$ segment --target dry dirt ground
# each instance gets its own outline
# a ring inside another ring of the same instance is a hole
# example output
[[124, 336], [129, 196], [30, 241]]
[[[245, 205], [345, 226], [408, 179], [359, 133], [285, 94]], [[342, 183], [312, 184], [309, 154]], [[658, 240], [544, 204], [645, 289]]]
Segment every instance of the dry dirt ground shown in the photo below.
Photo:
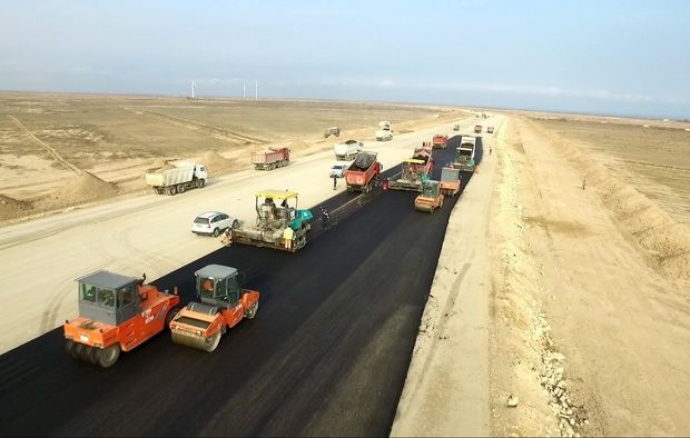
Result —
[[[182, 98], [159, 98], [111, 96], [0, 93], [0, 221], [10, 221], [124, 195], [134, 195], [147, 191], [144, 176], [146, 168], [159, 167], [167, 160], [195, 158], [208, 166], [211, 177], [222, 175], [250, 167], [250, 152], [274, 146], [288, 146], [293, 153], [301, 156], [332, 147], [333, 142], [355, 138], [367, 143], [375, 140], [373, 136], [379, 120], [390, 120], [397, 133], [413, 132], [417, 128], [467, 115], [462, 110], [404, 105], [291, 101], [194, 100]], [[331, 126], [340, 126], [341, 137], [324, 139], [323, 130]]]
[[[393, 433], [404, 436], [586, 436], [690, 435], [686, 389], [690, 387], [690, 307], [687, 293], [690, 282], [690, 233], [687, 228], [690, 197], [683, 195], [690, 173], [690, 127], [683, 123], [505, 111], [496, 134], [483, 136], [485, 145], [494, 147], [453, 212], [415, 351]], [[325, 102], [257, 102], [22, 94], [0, 93], [0, 215], [2, 225], [94, 203], [150, 193], [144, 184], [143, 171], [167, 159], [195, 157], [206, 162], [212, 174], [227, 175], [249, 166], [249, 151], [274, 145], [289, 145], [301, 157], [332, 148], [334, 139], [323, 140], [322, 129], [335, 124], [344, 129], [341, 139], [356, 138], [370, 142], [378, 120], [392, 120], [397, 133], [428, 129], [472, 115], [459, 109]], [[467, 238], [484, 245], [484, 250], [468, 251]], [[474, 221], [463, 208], [477, 208]]]
[[[580, 120], [576, 117], [560, 120], [524, 117], [511, 118], [504, 140], [496, 146], [501, 178], [493, 194], [494, 216], [490, 233], [494, 255], [494, 294], [492, 302], [492, 434], [500, 436], [584, 435], [605, 436], [687, 436], [690, 432], [686, 391], [690, 384], [690, 309], [687, 290], [690, 283], [690, 233], [685, 225], [690, 198], [673, 195], [688, 185], [688, 173], [683, 170], [690, 159], [690, 135], [682, 125], [673, 130], [648, 128], [632, 121], [615, 125], [608, 120]], [[642, 193], [666, 193], [654, 201]], [[516, 407], [507, 407], [509, 398]]]

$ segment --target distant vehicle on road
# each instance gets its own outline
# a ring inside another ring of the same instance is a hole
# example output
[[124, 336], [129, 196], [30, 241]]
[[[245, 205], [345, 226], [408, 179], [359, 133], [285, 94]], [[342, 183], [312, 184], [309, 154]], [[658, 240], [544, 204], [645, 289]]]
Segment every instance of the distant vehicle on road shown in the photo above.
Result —
[[324, 130], [324, 138], [327, 138], [332, 135], [338, 137], [339, 137], [340, 133], [340, 128], [336, 126], [332, 127], [331, 127]]
[[178, 193], [184, 193], [187, 189], [194, 188], [203, 188], [208, 178], [208, 172], [206, 167], [202, 163], [186, 162], [174, 164], [167, 164], [160, 168], [148, 169], [145, 175], [146, 183], [153, 188], [157, 194], [161, 194], [174, 195]]
[[487, 133], [492, 134], [494, 131], [494, 127], [492, 126], [488, 126], [487, 129]]
[[331, 168], [329, 176], [331, 178], [334, 176], [338, 178], [343, 178], [344, 176], [345, 171], [347, 170], [348, 166], [347, 164], [334, 164]]
[[337, 160], [349, 160], [354, 159], [364, 146], [364, 142], [353, 139], [351, 139], [344, 142], [334, 144], [334, 152]]

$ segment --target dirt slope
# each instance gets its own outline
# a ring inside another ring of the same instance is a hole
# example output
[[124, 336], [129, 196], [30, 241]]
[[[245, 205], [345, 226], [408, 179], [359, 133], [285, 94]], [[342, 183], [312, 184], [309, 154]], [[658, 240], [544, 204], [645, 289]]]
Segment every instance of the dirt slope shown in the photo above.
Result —
[[[684, 388], [690, 387], [690, 373], [686, 372], [690, 356], [690, 327], [686, 322], [690, 314], [683, 263], [687, 231], [673, 222], [653, 203], [594, 164], [581, 160], [567, 143], [525, 121], [518, 122], [510, 143], [500, 150], [503, 183], [497, 194], [500, 211], [494, 236], [496, 258], [502, 260], [502, 269], [496, 272], [495, 331], [493, 349], [494, 435], [668, 435], [687, 435], [690, 431]], [[506, 394], [518, 395], [519, 403], [515, 408], [505, 408]], [[587, 179], [586, 191], [582, 189], [582, 177]]]

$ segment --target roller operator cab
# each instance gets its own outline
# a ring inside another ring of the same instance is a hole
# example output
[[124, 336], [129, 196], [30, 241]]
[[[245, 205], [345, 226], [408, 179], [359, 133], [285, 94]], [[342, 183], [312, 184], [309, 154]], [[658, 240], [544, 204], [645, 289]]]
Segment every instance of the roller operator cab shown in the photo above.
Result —
[[154, 285], [144, 285], [145, 278], [135, 278], [122, 275], [105, 270], [99, 270], [78, 279], [78, 301], [79, 317], [65, 322], [64, 329], [67, 350], [72, 356], [102, 367], [107, 368], [116, 363], [122, 351], [127, 352], [140, 345], [165, 329], [172, 318], [178, 312], [180, 299], [176, 290], [172, 294], [158, 290]]
[[170, 323], [171, 336], [174, 343], [206, 351], [211, 353], [218, 347], [221, 337], [229, 329], [234, 327], [244, 318], [253, 319], [258, 311], [260, 292], [242, 288], [240, 276], [237, 269], [233, 267], [211, 264], [195, 272], [196, 282], [196, 296], [198, 301], [190, 302], [187, 306], [177, 313]]

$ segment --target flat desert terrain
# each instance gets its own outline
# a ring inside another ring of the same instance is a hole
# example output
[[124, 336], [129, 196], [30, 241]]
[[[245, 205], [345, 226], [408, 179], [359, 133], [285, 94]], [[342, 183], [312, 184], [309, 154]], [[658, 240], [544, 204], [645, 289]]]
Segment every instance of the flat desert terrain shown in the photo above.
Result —
[[[686, 436], [690, 434], [689, 402], [685, 390], [690, 387], [690, 218], [690, 125], [686, 123], [516, 111], [487, 111], [496, 133], [483, 135], [485, 157], [451, 215], [391, 436]], [[355, 138], [370, 143], [379, 120], [392, 120], [397, 138], [380, 153], [392, 164], [408, 154], [410, 144], [429, 139], [437, 131], [455, 135], [450, 126], [459, 121], [471, 127], [478, 111], [460, 108], [332, 102], [198, 100], [117, 96], [90, 96], [5, 93], [0, 98], [0, 237], [12, 243], [0, 247], [0, 264], [6, 267], [29, 263], [42, 237], [23, 237], [17, 228], [37, 220], [58, 220], [80, 210], [152, 196], [143, 179], [144, 170], [168, 160], [194, 158], [206, 163], [212, 175], [250, 193], [249, 181], [235, 176], [248, 174], [250, 151], [280, 145], [291, 147], [304, 167], [278, 177], [306, 186], [307, 204], [332, 196], [322, 168], [307, 172], [311, 157], [321, 167], [336, 138], [323, 139], [323, 129], [336, 124], [343, 130], [339, 139]], [[74, 312], [72, 276], [58, 282], [63, 289], [46, 298], [26, 286], [22, 301], [5, 291], [3, 313], [13, 334], [0, 338], [1, 353], [56, 327]], [[146, 247], [149, 238], [136, 244], [152, 254], [162, 273], [173, 264], [215, 249], [213, 241], [189, 244], [176, 253], [172, 242], [160, 249]], [[52, 310], [39, 324], [19, 327], [15, 318], [26, 308], [38, 307], [48, 300]], [[188, 220], [171, 219], [160, 231], [172, 231]], [[66, 270], [76, 261], [53, 261]], [[96, 262], [103, 255], [84, 248]], [[56, 246], [55, 236], [47, 236], [45, 244]], [[9, 285], [20, 281], [7, 271]], [[77, 233], [65, 232], [62, 238], [78, 238]], [[147, 260], [143, 252], [134, 261]]]
[[134, 194], [147, 189], [144, 177], [147, 168], [161, 166], [166, 160], [195, 159], [207, 165], [212, 177], [250, 167], [250, 152], [274, 146], [289, 147], [293, 153], [304, 155], [332, 147], [335, 137], [324, 139], [323, 130], [334, 125], [341, 128], [340, 141], [353, 138], [366, 142], [374, 141], [374, 132], [380, 120], [391, 120], [397, 133], [412, 132], [418, 126], [435, 122], [442, 118], [461, 117], [463, 111], [404, 105], [317, 102], [303, 101], [195, 100], [180, 98], [139, 98], [114, 96], [58, 95], [0, 93], [0, 221], [16, 220], [119, 196]]

